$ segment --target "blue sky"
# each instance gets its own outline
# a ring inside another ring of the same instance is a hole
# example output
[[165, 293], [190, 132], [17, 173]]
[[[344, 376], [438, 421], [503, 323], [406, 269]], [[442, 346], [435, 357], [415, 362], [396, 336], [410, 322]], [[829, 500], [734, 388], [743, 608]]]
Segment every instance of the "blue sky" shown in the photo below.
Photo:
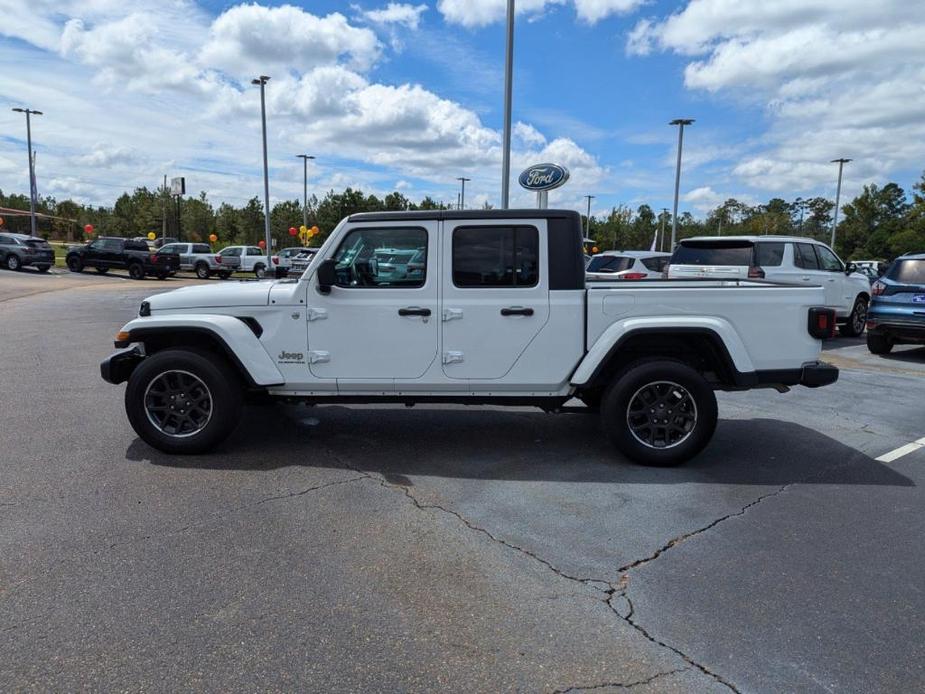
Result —
[[[44, 110], [34, 127], [39, 189], [44, 193], [107, 205], [121, 189], [158, 184], [162, 175], [186, 175], [189, 189], [237, 204], [260, 192], [259, 103], [248, 78], [261, 72], [273, 76], [268, 88], [272, 199], [293, 198], [301, 194], [301, 165], [294, 155], [303, 151], [318, 155], [310, 173], [312, 193], [351, 185], [380, 194], [398, 188], [414, 200], [426, 195], [455, 203], [457, 175], [471, 176], [467, 201], [499, 203], [504, 43], [503, 0], [439, 0], [428, 2], [312, 2], [285, 4], [196, 3], [189, 0], [58, 0], [3, 0], [5, 20], [0, 26], [0, 102]], [[516, 33], [514, 177], [528, 163], [549, 159], [570, 167], [572, 181], [551, 196], [551, 204], [583, 209], [582, 195], [595, 194], [595, 215], [619, 204], [671, 207], [677, 131], [667, 121], [680, 116], [698, 119], [686, 132], [681, 208], [700, 216], [729, 196], [756, 203], [771, 197], [833, 195], [836, 170], [830, 159], [850, 156], [843, 195], [850, 199], [864, 183], [895, 180], [908, 189], [919, 176], [925, 162], [925, 4], [821, 0], [645, 2], [641, 0], [519, 0]], [[0, 189], [27, 191], [23, 117], [0, 110]], [[533, 203], [514, 183], [514, 204]]]

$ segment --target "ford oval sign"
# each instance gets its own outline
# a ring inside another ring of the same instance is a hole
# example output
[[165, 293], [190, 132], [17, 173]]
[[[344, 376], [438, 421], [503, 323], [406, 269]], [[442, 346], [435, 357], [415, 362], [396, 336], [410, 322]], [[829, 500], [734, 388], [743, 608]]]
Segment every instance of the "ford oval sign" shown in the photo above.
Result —
[[519, 175], [519, 183], [523, 188], [533, 191], [547, 191], [558, 187], [564, 184], [569, 178], [569, 171], [564, 167], [559, 165], [548, 163], [530, 166]]

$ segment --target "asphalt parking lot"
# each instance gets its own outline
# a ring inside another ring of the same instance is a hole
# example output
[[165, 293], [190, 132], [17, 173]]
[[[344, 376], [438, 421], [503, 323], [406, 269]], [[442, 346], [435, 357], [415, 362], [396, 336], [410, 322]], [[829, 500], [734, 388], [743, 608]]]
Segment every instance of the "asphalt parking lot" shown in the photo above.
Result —
[[869, 356], [862, 340], [830, 340], [825, 355], [843, 370], [838, 384], [824, 389], [721, 394], [718, 433], [708, 450], [684, 468], [650, 470], [621, 459], [602, 438], [595, 416], [544, 414], [531, 409], [253, 406], [232, 438], [215, 455], [167, 458], [136, 439], [122, 412], [122, 391], [99, 378], [98, 362], [111, 351], [111, 338], [145, 296], [180, 283], [0, 272], [0, 690], [541, 691], [858, 691], [922, 691], [925, 687], [925, 493], [925, 447], [891, 460], [889, 453], [925, 436], [925, 348], [899, 348], [887, 358]]

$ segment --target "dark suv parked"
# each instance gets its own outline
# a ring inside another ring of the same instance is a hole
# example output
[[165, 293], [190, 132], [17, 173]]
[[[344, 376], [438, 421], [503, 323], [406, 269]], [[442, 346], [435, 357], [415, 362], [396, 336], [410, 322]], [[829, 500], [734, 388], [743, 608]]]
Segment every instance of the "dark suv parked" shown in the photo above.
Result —
[[51, 246], [42, 238], [18, 233], [0, 233], [0, 266], [7, 269], [17, 271], [23, 267], [31, 265], [36, 267], [41, 272], [47, 272], [54, 263], [54, 252]]
[[80, 272], [87, 267], [93, 267], [100, 275], [111, 269], [127, 268], [130, 278], [140, 280], [149, 274], [164, 280], [169, 274], [177, 272], [180, 266], [179, 255], [174, 253], [151, 253], [146, 242], [117, 237], [102, 237], [82, 246], [73, 247], [68, 250], [66, 261], [68, 269], [73, 272]]

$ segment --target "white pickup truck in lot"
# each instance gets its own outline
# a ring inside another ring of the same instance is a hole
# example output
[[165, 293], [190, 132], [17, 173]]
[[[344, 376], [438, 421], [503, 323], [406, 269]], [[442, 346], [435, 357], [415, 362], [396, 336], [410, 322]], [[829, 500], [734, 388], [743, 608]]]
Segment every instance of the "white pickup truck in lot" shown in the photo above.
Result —
[[[604, 429], [623, 454], [646, 464], [671, 465], [690, 459], [710, 441], [718, 417], [714, 391], [827, 385], [837, 380], [838, 369], [819, 361], [821, 338], [833, 334], [835, 315], [825, 304], [824, 288], [739, 280], [625, 280], [586, 287], [580, 216], [573, 211], [507, 210], [499, 211], [427, 211], [355, 214], [339, 223], [300, 278], [181, 288], [143, 300], [139, 313], [115, 337], [117, 351], [101, 364], [102, 378], [111, 383], [128, 382], [125, 392], [126, 415], [139, 437], [168, 453], [195, 453], [212, 449], [235, 429], [248, 392], [308, 403], [446, 403], [534, 406], [550, 412], [599, 410]], [[382, 249], [409, 254], [416, 262], [398, 267], [379, 262]], [[565, 404], [577, 397], [586, 407]]]

